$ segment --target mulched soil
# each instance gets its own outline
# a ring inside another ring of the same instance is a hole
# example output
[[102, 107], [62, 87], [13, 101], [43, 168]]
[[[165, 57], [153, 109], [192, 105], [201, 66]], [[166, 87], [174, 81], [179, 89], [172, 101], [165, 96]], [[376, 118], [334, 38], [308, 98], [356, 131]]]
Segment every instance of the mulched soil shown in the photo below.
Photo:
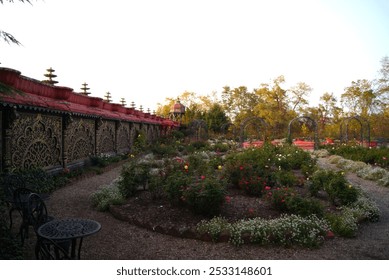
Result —
[[[118, 206], [112, 206], [110, 210], [114, 217], [159, 233], [168, 234], [178, 237], [203, 239], [205, 241], [211, 241], [211, 236], [197, 234], [196, 227], [199, 221], [210, 218], [198, 214], [194, 214], [190, 209], [173, 205], [165, 198], [156, 199], [147, 191], [139, 191], [136, 196], [128, 199], [125, 204]], [[275, 218], [281, 216], [280, 212], [270, 207], [269, 203], [257, 197], [246, 196], [241, 190], [229, 189], [226, 196], [230, 198], [222, 207], [220, 212], [220, 216], [226, 218], [230, 223], [238, 220], [257, 217], [267, 218]]]

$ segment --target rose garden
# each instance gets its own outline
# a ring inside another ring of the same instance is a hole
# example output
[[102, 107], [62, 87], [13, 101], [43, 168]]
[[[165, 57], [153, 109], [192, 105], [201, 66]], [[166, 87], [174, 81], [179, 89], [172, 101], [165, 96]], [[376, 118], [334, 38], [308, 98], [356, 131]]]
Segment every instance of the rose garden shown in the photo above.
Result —
[[[336, 236], [355, 238], [359, 223], [373, 223], [379, 221], [380, 212], [377, 206], [359, 186], [351, 184], [345, 179], [344, 173], [348, 171], [373, 174], [380, 174], [368, 178], [379, 181], [385, 188], [389, 184], [386, 158], [387, 148], [377, 150], [365, 149], [369, 153], [377, 153], [373, 166], [361, 161], [355, 162], [330, 153], [359, 148], [348, 146], [330, 146], [324, 149], [309, 152], [285, 143], [277, 146], [267, 143], [260, 147], [242, 149], [235, 142], [226, 140], [212, 140], [188, 143], [177, 133], [173, 139], [169, 138], [151, 146], [148, 153], [130, 154], [128, 161], [123, 167], [120, 177], [111, 184], [103, 187], [92, 195], [91, 199], [94, 205], [102, 211], [111, 210], [115, 217], [126, 220], [151, 230], [184, 238], [193, 238], [216, 242], [220, 241], [229, 242], [237, 246], [249, 243], [265, 245], [318, 247], [327, 239]], [[317, 165], [317, 159], [324, 156], [335, 162], [343, 161], [342, 167], [347, 168], [337, 171], [322, 169]], [[156, 222], [148, 220], [149, 215], [144, 212], [155, 207], [164, 208], [154, 213]], [[145, 211], [140, 215], [132, 216], [131, 211]], [[173, 217], [174, 221], [164, 222], [164, 218], [169, 219], [169, 215]], [[144, 208], [136, 208], [135, 204], [141, 204]], [[169, 213], [166, 217], [163, 212]], [[147, 218], [138, 218], [143, 215]]]
[[[359, 229], [381, 221], [383, 201], [378, 205], [362, 185], [350, 182], [346, 177], [350, 172], [363, 179], [375, 182], [375, 187], [384, 189], [389, 186], [388, 156], [389, 152], [385, 136], [385, 123], [375, 122], [371, 129], [369, 120], [356, 115], [331, 120], [304, 114], [299, 117], [296, 112], [285, 107], [279, 110], [264, 99], [251, 108], [260, 108], [259, 115], [268, 112], [266, 119], [243, 110], [236, 115], [233, 124], [219, 105], [214, 103], [208, 111], [196, 111], [196, 104], [185, 113], [185, 106], [178, 100], [165, 106], [171, 110], [161, 115], [115, 103], [95, 97], [89, 97], [87, 92], [77, 93], [70, 88], [53, 86], [21, 75], [19, 71], [0, 67], [1, 80], [0, 89], [0, 136], [1, 141], [0, 158], [1, 183], [0, 196], [0, 257], [6, 259], [25, 258], [30, 249], [23, 244], [32, 225], [39, 241], [39, 228], [49, 224], [46, 205], [42, 203], [42, 209], [46, 211], [44, 222], [34, 225], [28, 202], [21, 199], [20, 189], [25, 189], [34, 194], [39, 193], [51, 204], [50, 197], [78, 181], [103, 174], [112, 166], [121, 167], [119, 174], [109, 184], [93, 185], [93, 192], [76, 206], [82, 206], [81, 212], [93, 205], [94, 211], [109, 212], [109, 218], [125, 221], [140, 228], [181, 239], [192, 239], [207, 242], [225, 242], [241, 248], [248, 244], [255, 246], [285, 248], [320, 248], [328, 239], [343, 238], [358, 238]], [[260, 92], [265, 93], [277, 92], [280, 87], [274, 87]], [[234, 102], [236, 91], [226, 91]], [[95, 221], [96, 228], [93, 235], [101, 229], [99, 222]], [[271, 116], [272, 111], [280, 115]]]

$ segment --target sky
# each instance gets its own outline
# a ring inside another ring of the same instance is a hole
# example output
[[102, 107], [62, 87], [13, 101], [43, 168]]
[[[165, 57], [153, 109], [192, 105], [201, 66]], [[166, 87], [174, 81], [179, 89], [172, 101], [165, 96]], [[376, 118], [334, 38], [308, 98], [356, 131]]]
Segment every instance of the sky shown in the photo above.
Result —
[[103, 97], [108, 90], [116, 104], [123, 97], [128, 104], [135, 102], [136, 106], [156, 110], [158, 102], [164, 104], [167, 97], [175, 98], [187, 91], [204, 96], [216, 92], [220, 94], [224, 86], [236, 87], [245, 86], [251, 90], [271, 81], [282, 74], [285, 78], [285, 90], [302, 81], [314, 88], [308, 99], [311, 105], [315, 105], [323, 93], [328, 92], [340, 96], [351, 83], [359, 79], [371, 80], [377, 77], [381, 59], [389, 54], [389, 1], [385, 0], [111, 0], [32, 0], [32, 5], [15, 2], [0, 4], [0, 30], [9, 32], [21, 42], [21, 47], [0, 41], [0, 66], [18, 70], [25, 76], [42, 80], [47, 68], [55, 69], [57, 85], [71, 87], [78, 93], [83, 83], [88, 83], [92, 96]]

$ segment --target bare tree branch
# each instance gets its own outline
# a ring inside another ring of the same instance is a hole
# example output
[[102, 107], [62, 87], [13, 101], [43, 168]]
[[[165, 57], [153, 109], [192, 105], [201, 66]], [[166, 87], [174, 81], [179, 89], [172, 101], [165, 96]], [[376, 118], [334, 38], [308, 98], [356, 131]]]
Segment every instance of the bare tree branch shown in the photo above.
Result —
[[[31, 4], [30, 0], [17, 0], [20, 2], [24, 3], [27, 2], [25, 3], [30, 3]], [[11, 0], [6, 0], [6, 2], [14, 3], [13, 2], [15, 1]], [[4, 2], [4, 0], [0, 0], [0, 3], [3, 4]]]
[[21, 43], [12, 35], [4, 31], [0, 30], [0, 38], [3, 38], [4, 41], [8, 43], [8, 44], [13, 43], [17, 45], [21, 45]]
[[[9, 44], [12, 43], [16, 44], [17, 45], [21, 45], [21, 44], [14, 36], [9, 33], [6, 32], [2, 30], [0, 30], [0, 39], [2, 39]], [[14, 0], [0, 0], [0, 4], [4, 4], [4, 2], [14, 3]], [[23, 3], [28, 3], [32, 5], [33, 4], [29, 1], [31, 0], [16, 0]]]

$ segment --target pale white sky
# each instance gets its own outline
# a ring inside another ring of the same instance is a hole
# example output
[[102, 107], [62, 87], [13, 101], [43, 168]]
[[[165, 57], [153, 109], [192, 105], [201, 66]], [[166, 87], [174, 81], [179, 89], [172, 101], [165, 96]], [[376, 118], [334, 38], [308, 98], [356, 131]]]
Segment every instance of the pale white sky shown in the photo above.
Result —
[[115, 103], [123, 96], [129, 105], [131, 101], [146, 108], [156, 109], [158, 103], [164, 103], [166, 97], [176, 97], [187, 90], [204, 96], [214, 91], [221, 92], [224, 85], [232, 87], [245, 86], [250, 90], [281, 75], [285, 76], [287, 88], [303, 81], [314, 89], [310, 98], [313, 105], [324, 92], [334, 92], [338, 97], [353, 80], [375, 78], [380, 67], [381, 57], [389, 55], [389, 1], [384, 0], [138, 0], [37, 0], [33, 5], [17, 3], [0, 5], [0, 29], [9, 32], [22, 42], [23, 46], [9, 45], [0, 41], [0, 66], [19, 70], [23, 75], [42, 80], [46, 69], [50, 67], [56, 70], [58, 85], [67, 86], [79, 92], [82, 82], [88, 82], [92, 96], [102, 97], [109, 90]]

